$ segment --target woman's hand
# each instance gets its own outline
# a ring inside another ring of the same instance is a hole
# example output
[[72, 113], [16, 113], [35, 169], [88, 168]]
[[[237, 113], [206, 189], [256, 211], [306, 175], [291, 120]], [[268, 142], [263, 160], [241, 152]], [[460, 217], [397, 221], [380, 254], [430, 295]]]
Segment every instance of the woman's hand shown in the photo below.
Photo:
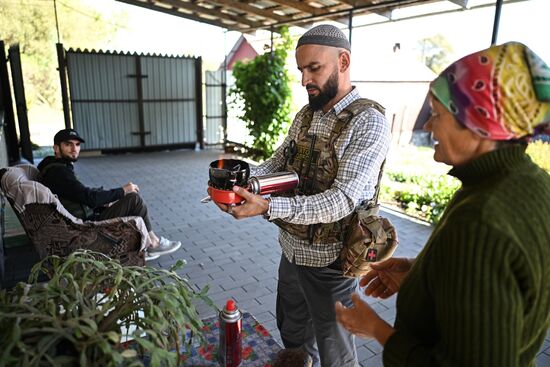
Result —
[[359, 285], [366, 288], [364, 292], [368, 296], [385, 299], [398, 292], [399, 288], [411, 269], [414, 259], [398, 258], [390, 258], [381, 262], [371, 264], [371, 269], [360, 281]]
[[357, 336], [364, 338], [375, 338], [383, 346], [389, 338], [395, 331], [389, 324], [379, 317], [375, 311], [365, 302], [360, 297], [357, 293], [353, 293], [352, 296], [353, 307], [347, 308], [337, 301], [335, 306], [336, 320], [346, 329]]

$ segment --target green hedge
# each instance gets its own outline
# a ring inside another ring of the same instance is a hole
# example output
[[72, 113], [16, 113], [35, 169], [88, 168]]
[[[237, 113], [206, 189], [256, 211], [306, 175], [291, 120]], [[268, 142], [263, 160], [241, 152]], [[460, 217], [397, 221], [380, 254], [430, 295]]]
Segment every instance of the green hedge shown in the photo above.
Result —
[[442, 175], [407, 175], [400, 172], [387, 172], [382, 188], [381, 197], [382, 201], [393, 203], [404, 209], [406, 213], [415, 216], [432, 223], [437, 223], [449, 201], [455, 192], [460, 186], [460, 182], [456, 179], [450, 176]]
[[[398, 167], [399, 171], [391, 171], [391, 168], [386, 172], [382, 184], [381, 201], [401, 207], [406, 213], [430, 222], [434, 224], [438, 222], [448, 203], [457, 189], [461, 186], [460, 181], [450, 176], [435, 171], [440, 169], [435, 166], [423, 162], [424, 159], [419, 159], [414, 163], [392, 162], [390, 167]], [[527, 153], [531, 159], [550, 174], [550, 144], [539, 140], [528, 144]], [[402, 159], [408, 159], [406, 154]], [[417, 152], [422, 153], [421, 148]]]

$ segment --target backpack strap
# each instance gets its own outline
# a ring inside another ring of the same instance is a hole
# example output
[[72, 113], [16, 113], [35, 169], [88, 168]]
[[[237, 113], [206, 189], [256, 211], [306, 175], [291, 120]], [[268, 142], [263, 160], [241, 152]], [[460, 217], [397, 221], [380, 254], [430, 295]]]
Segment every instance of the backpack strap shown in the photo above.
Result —
[[366, 208], [368, 209], [373, 208], [378, 206], [378, 202], [381, 184], [381, 181], [383, 176], [384, 168], [386, 161], [387, 160], [384, 160], [380, 168], [377, 183], [375, 187], [375, 193], [372, 198], [366, 204]]

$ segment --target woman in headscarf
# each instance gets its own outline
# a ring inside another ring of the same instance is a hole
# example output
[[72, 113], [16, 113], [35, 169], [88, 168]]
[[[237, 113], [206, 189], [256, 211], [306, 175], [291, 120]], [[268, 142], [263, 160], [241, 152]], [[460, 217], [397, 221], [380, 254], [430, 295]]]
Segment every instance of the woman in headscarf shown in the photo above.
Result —
[[531, 161], [525, 152], [527, 138], [548, 128], [550, 120], [550, 68], [524, 44], [508, 43], [466, 56], [449, 66], [430, 86], [431, 117], [425, 127], [436, 141], [434, 160], [454, 166], [449, 173], [461, 180], [462, 186], [456, 193], [424, 248], [416, 259], [393, 258], [372, 265], [372, 269], [361, 281], [367, 295], [386, 298], [398, 291], [396, 320], [393, 327], [384, 321], [355, 293], [353, 309], [336, 304], [337, 318], [341, 324], [356, 335], [377, 339], [384, 347], [383, 356], [384, 366], [533, 366], [550, 324], [550, 176]]

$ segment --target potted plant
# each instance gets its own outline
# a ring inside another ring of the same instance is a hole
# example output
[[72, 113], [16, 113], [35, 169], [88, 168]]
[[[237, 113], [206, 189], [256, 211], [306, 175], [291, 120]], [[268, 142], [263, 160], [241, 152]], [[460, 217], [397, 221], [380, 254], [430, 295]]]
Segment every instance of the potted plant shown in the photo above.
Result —
[[[70, 366], [143, 366], [143, 355], [147, 356], [152, 366], [167, 365], [177, 365], [180, 360], [181, 346], [187, 343], [187, 335], [200, 335], [202, 324], [193, 302], [199, 299], [214, 307], [213, 303], [206, 295], [208, 286], [197, 293], [186, 280], [182, 278], [174, 271], [185, 264], [181, 260], [169, 270], [146, 267], [126, 267], [102, 254], [86, 251], [73, 253], [66, 258], [48, 257], [33, 267], [28, 284], [20, 283], [12, 290], [0, 292], [0, 366], [8, 365], [35, 366], [47, 365]], [[37, 283], [38, 275], [43, 272], [51, 279], [45, 283]], [[132, 337], [131, 347], [122, 341], [124, 337]]]

